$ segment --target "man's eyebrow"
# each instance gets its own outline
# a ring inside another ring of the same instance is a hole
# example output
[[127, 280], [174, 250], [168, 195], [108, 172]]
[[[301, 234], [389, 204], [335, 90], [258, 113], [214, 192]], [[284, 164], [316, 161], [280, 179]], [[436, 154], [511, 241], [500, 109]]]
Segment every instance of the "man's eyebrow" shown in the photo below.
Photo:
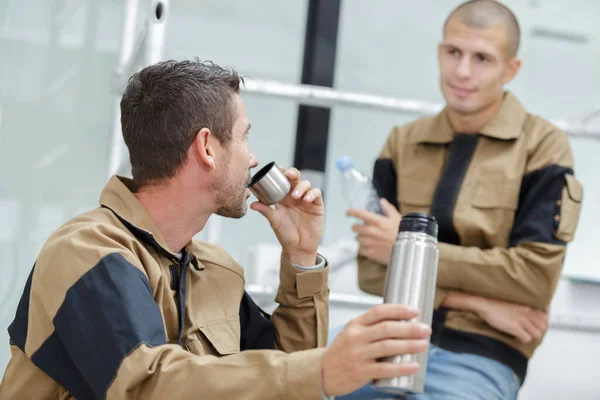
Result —
[[450, 48], [458, 49], [455, 45], [447, 42], [443, 42], [441, 47]]
[[249, 132], [251, 128], [251, 124], [249, 122], [245, 131], [245, 133], [248, 133]]

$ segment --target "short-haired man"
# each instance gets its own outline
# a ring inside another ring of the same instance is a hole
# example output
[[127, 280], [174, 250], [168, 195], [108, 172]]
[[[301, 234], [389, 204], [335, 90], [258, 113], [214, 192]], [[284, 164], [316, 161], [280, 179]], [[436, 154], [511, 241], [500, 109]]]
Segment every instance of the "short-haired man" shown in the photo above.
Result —
[[[520, 35], [518, 20], [507, 7], [493, 0], [474, 0], [462, 4], [451, 13], [444, 26], [443, 42], [439, 46], [440, 84], [447, 106], [437, 116], [420, 119], [406, 126], [394, 128], [374, 166], [374, 182], [387, 200], [381, 203], [386, 216], [351, 209], [348, 214], [364, 220], [364, 225], [353, 225], [359, 244], [359, 285], [366, 292], [382, 295], [386, 270], [402, 213], [425, 212], [435, 215], [439, 225], [440, 258], [437, 281], [436, 306], [424, 394], [414, 397], [420, 399], [515, 399], [526, 374], [529, 359], [542, 340], [547, 324], [546, 314], [560, 276], [567, 243], [573, 239], [578, 221], [583, 189], [573, 174], [573, 156], [566, 134], [541, 118], [527, 112], [513, 94], [505, 91], [504, 86], [515, 77], [522, 63], [517, 57]], [[369, 398], [381, 396], [365, 388], [349, 398]]]
[[42, 399], [262, 399], [314, 399], [348, 393], [376, 377], [412, 374], [418, 366], [377, 363], [377, 357], [426, 350], [430, 327], [400, 321], [413, 319], [418, 313], [400, 305], [378, 307], [354, 319], [330, 347], [326, 348], [328, 319], [328, 267], [316, 251], [322, 234], [324, 209], [321, 192], [302, 179], [294, 167], [285, 171], [293, 189], [274, 209], [256, 201], [251, 207], [266, 217], [282, 247], [278, 307], [271, 317], [258, 308], [244, 290], [244, 270], [220, 247], [192, 240], [213, 213], [238, 219], [246, 213], [250, 170], [258, 163], [247, 142], [250, 125], [239, 92], [240, 77], [234, 72], [210, 63], [166, 61], [143, 69], [131, 77], [121, 101], [122, 132], [129, 151], [133, 180], [113, 176], [100, 196], [100, 206], [67, 222], [50, 236], [40, 253], [28, 280], [9, 331], [12, 356], [0, 386], [1, 400]]

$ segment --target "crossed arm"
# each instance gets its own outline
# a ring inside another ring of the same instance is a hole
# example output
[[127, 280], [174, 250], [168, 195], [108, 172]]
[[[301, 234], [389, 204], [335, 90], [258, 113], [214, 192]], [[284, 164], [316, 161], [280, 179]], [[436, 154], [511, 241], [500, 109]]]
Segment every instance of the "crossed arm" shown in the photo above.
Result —
[[[359, 283], [362, 290], [375, 295], [382, 295], [386, 270], [391, 254], [401, 216], [393, 205], [382, 198], [381, 204], [385, 215], [375, 215], [362, 210], [353, 209], [348, 211], [348, 215], [362, 220], [364, 224], [353, 224], [353, 229], [357, 234], [357, 239], [359, 243]], [[460, 310], [473, 312], [488, 324], [498, 330], [513, 336], [523, 343], [527, 343], [540, 337], [547, 328], [548, 321], [546, 312], [523, 304], [476, 295], [457, 290], [439, 291], [437, 306]]]

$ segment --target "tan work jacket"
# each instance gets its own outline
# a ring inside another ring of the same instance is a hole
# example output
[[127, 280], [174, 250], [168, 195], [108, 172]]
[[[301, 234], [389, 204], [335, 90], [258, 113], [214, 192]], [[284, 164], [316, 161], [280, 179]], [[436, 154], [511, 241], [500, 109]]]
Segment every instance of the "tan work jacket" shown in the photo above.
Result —
[[[572, 151], [566, 134], [540, 117], [528, 113], [512, 93], [506, 93], [503, 108], [478, 134], [462, 134], [453, 132], [445, 110], [433, 117], [420, 119], [406, 126], [394, 128], [375, 164], [374, 182], [381, 195], [397, 206], [401, 214], [412, 212], [432, 213], [438, 219], [440, 256], [437, 281], [436, 308], [443, 302], [445, 290], [454, 290], [525, 305], [547, 311], [559, 279], [565, 255], [566, 244], [573, 240], [578, 222], [582, 198], [582, 186], [574, 176]], [[440, 308], [434, 315], [432, 342], [449, 350], [474, 353], [496, 359], [511, 367], [524, 380], [528, 360], [542, 339], [523, 344], [516, 339], [489, 326], [474, 313]], [[383, 291], [386, 266], [359, 256], [359, 285], [366, 292], [381, 295]]]
[[191, 241], [179, 255], [168, 250], [165, 240], [144, 208], [129, 189], [130, 181], [113, 177], [102, 193], [99, 208], [74, 218], [51, 235], [41, 252], [28, 280], [14, 321], [9, 328], [12, 356], [0, 388], [1, 400], [42, 399], [280, 399], [321, 399], [321, 356], [327, 340], [328, 312], [327, 267], [319, 271], [301, 271], [282, 258], [279, 290], [276, 299], [279, 305], [271, 317], [260, 310], [244, 290], [244, 274], [242, 268], [218, 246]]

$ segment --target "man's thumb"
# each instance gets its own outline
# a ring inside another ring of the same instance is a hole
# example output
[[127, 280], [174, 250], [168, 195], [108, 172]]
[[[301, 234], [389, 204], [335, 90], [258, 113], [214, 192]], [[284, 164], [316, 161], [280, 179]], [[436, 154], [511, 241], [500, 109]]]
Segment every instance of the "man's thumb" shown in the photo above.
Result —
[[255, 202], [250, 205], [250, 208], [258, 212], [264, 216], [269, 222], [272, 226], [273, 224], [275, 215], [275, 211], [270, 207], [269, 206], [259, 202]]

